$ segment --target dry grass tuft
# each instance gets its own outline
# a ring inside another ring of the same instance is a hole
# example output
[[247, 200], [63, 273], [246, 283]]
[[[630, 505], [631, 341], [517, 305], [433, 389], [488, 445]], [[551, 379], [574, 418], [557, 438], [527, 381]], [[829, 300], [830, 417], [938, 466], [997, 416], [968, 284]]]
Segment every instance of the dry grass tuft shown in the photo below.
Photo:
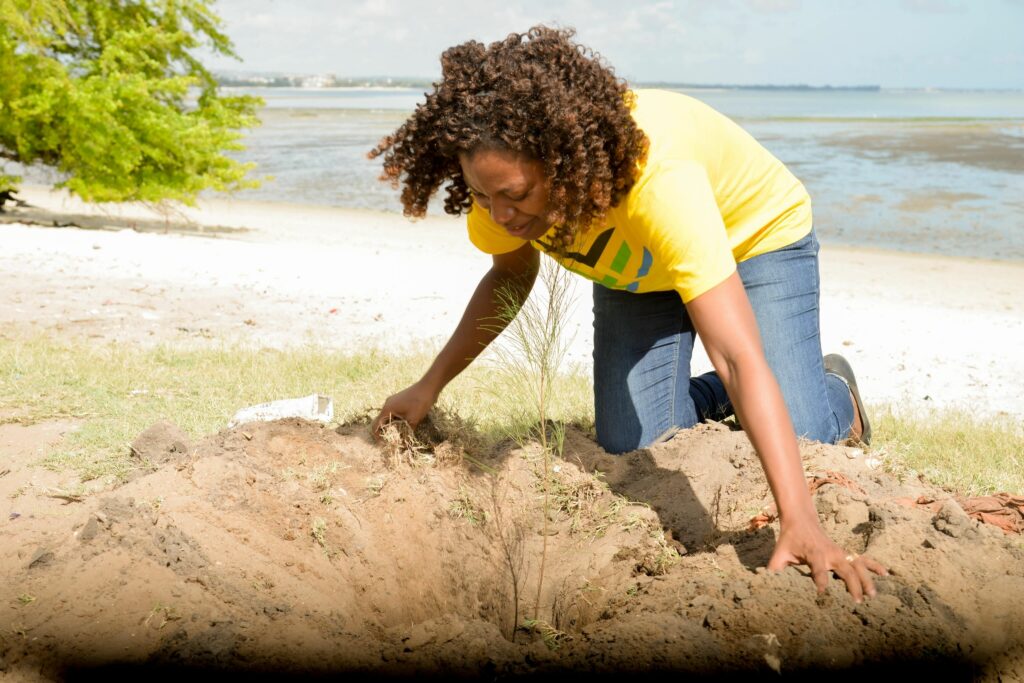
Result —
[[386, 465], [392, 469], [400, 465], [447, 467], [461, 464], [468, 450], [484, 449], [485, 441], [473, 425], [445, 409], [437, 407], [414, 429], [404, 420], [397, 418], [383, 425], [379, 434]]

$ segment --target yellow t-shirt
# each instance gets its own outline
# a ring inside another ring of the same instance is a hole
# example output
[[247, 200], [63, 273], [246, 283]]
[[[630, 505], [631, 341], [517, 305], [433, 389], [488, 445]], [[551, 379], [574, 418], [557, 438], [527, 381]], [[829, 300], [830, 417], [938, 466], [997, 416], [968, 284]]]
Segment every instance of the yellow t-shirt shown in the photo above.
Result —
[[[651, 141], [648, 158], [634, 187], [600, 222], [579, 233], [576, 247], [564, 256], [552, 254], [545, 235], [532, 243], [534, 247], [552, 255], [566, 268], [607, 287], [637, 292], [677, 290], [686, 303], [730, 277], [740, 261], [792, 244], [812, 231], [811, 199], [800, 181], [777, 159], [734, 122], [699, 101], [679, 93], [655, 90], [637, 90], [633, 118]], [[470, 239], [481, 251], [491, 254], [507, 253], [521, 247], [524, 241], [510, 235], [475, 203], [466, 217]]]

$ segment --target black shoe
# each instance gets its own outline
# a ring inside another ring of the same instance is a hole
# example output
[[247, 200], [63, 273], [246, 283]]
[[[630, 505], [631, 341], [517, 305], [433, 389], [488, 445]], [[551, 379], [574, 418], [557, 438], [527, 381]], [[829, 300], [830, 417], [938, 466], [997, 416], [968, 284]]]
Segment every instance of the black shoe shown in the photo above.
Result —
[[870, 444], [872, 434], [871, 429], [858, 388], [855, 376], [851, 367], [845, 358], [838, 354], [827, 354], [823, 359], [825, 372], [839, 377], [848, 385], [862, 423], [862, 433], [859, 440], [866, 445]]

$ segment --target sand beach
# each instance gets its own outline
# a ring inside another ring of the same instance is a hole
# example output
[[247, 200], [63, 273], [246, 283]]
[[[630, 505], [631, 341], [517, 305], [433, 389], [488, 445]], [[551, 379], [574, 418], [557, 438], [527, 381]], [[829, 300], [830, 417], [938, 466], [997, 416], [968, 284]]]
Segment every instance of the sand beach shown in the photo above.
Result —
[[[415, 221], [382, 212], [264, 202], [208, 200], [178, 215], [162, 216], [141, 206], [90, 206], [59, 192], [33, 186], [20, 194], [33, 207], [3, 216], [0, 262], [0, 324], [5, 330], [87, 338], [97, 343], [244, 344], [279, 348], [307, 344], [352, 351], [374, 347], [400, 353], [443, 342], [454, 327], [478, 279], [490, 264], [467, 240], [463, 220], [444, 216]], [[823, 241], [821, 256], [823, 351], [844, 353], [855, 366], [866, 402], [908, 408], [957, 407], [1018, 422], [1024, 418], [1024, 396], [1019, 382], [1024, 369], [1024, 264], [835, 246]], [[590, 283], [577, 278], [568, 362], [588, 365], [592, 354]], [[693, 370], [711, 369], [706, 357], [698, 351]], [[89, 229], [54, 226], [75, 223]]]

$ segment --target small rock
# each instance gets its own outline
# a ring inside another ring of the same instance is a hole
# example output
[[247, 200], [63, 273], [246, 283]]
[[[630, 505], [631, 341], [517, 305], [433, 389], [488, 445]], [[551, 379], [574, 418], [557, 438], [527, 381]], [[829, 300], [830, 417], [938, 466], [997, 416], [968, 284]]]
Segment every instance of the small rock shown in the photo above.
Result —
[[95, 538], [99, 531], [99, 523], [93, 515], [89, 519], [78, 533], [78, 538], [80, 542], [87, 542]]
[[973, 526], [972, 520], [962, 508], [953, 499], [947, 499], [936, 514], [932, 524], [939, 531], [951, 537], [958, 538], [966, 534]]
[[893, 516], [891, 512], [882, 506], [869, 503], [867, 505], [867, 520], [870, 524], [872, 529], [878, 531], [884, 530], [893, 520]]
[[28, 569], [36, 569], [50, 564], [54, 558], [53, 552], [44, 547], [40, 547], [34, 552], [30, 561], [28, 564]]
[[188, 435], [176, 425], [168, 421], [158, 421], [141, 433], [130, 446], [132, 456], [160, 465], [183, 460], [192, 451]]

